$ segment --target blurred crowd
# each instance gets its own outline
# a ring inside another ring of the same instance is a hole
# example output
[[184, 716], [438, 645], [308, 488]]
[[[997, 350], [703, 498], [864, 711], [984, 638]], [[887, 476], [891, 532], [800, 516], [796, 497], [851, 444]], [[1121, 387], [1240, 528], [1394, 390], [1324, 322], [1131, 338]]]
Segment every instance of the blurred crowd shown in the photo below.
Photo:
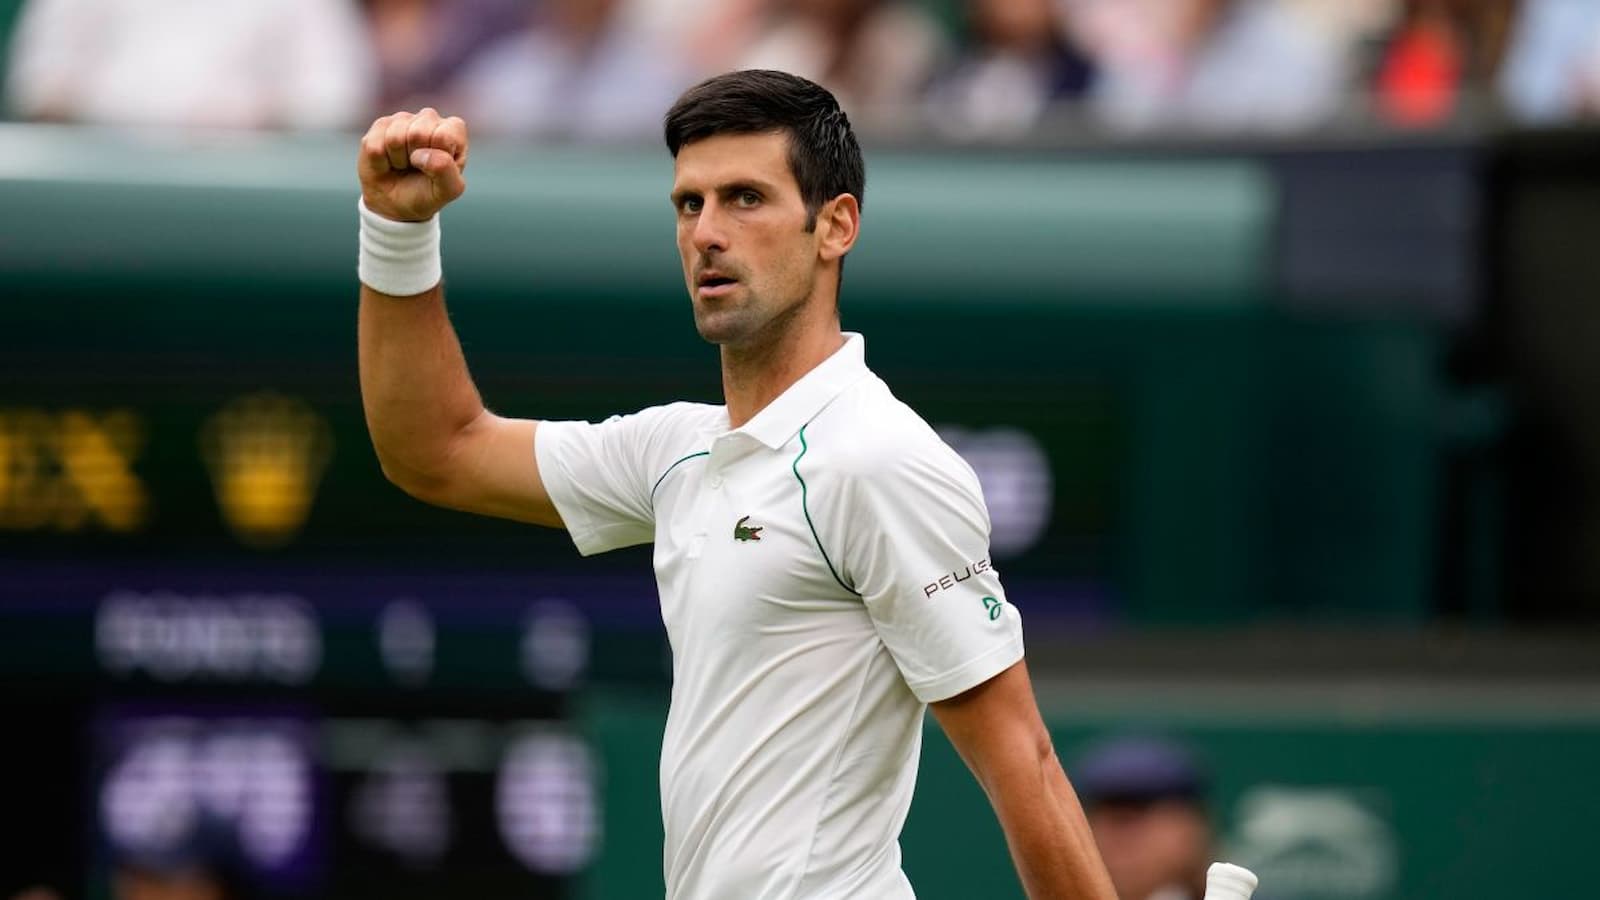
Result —
[[1123, 133], [1290, 131], [1349, 121], [1428, 129], [1471, 116], [1543, 124], [1600, 115], [1600, 3], [1595, 0], [358, 0], [26, 0], [13, 26], [5, 82], [8, 114], [15, 118], [112, 124], [263, 128], [358, 128], [382, 112], [430, 105], [468, 118], [477, 133], [587, 140], [653, 139], [661, 114], [681, 90], [707, 74], [737, 68], [778, 68], [809, 76], [832, 88], [866, 131], [934, 131], [965, 139], [1011, 138], [1045, 126]]

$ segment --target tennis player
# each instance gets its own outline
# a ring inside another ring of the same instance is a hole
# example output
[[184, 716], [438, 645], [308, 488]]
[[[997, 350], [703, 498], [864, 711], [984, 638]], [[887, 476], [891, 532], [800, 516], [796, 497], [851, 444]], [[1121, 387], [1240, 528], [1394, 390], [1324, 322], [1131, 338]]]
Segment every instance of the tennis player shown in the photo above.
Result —
[[866, 366], [864, 338], [841, 331], [838, 302], [843, 262], [859, 236], [865, 169], [850, 123], [831, 94], [807, 80], [773, 71], [743, 71], [713, 78], [687, 91], [665, 116], [665, 138], [676, 164], [670, 195], [683, 271], [698, 332], [719, 348], [725, 405], [672, 403], [595, 423], [506, 419], [484, 409], [442, 302], [438, 212], [464, 192], [469, 140], [464, 122], [426, 109], [377, 119], [360, 149], [360, 377], [369, 430], [385, 474], [409, 494], [441, 506], [567, 529], [581, 554], [652, 542], [662, 615], [673, 652], [673, 686], [660, 763], [666, 896], [686, 900], [788, 900], [913, 897], [897, 845], [916, 779], [924, 710], [928, 706], [991, 800], [1026, 892], [1033, 898], [1113, 898], [1113, 889], [1036, 706], [1025, 665], [1020, 620], [989, 557], [989, 519], [974, 472]]

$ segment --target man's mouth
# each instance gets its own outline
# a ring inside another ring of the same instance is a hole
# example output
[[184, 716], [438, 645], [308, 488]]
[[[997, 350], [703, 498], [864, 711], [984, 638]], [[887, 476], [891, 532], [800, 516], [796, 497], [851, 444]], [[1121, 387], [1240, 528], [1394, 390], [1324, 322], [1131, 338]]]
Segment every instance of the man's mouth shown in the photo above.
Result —
[[719, 272], [712, 271], [700, 273], [696, 280], [697, 293], [701, 296], [712, 297], [720, 296], [731, 291], [738, 282], [735, 278], [723, 274]]

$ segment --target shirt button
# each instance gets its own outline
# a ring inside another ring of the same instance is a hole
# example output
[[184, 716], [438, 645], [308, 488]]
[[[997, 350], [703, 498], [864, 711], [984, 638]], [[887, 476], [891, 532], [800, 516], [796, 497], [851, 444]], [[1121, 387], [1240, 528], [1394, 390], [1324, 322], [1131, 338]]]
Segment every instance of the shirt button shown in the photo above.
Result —
[[714, 489], [720, 488], [722, 486], [723, 480], [720, 475], [711, 475], [708, 480], [708, 485]]

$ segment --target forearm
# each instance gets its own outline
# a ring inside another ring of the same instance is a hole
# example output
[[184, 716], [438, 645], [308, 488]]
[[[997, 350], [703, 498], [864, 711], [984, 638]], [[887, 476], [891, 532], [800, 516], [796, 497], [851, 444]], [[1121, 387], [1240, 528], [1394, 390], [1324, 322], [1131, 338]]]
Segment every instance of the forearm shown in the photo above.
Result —
[[1116, 900], [1116, 895], [1079, 802], [1046, 737], [1037, 754], [1019, 754], [1016, 761], [991, 773], [984, 787], [989, 794], [1003, 828], [1019, 876], [1030, 900]]
[[387, 477], [415, 494], [443, 477], [455, 438], [484, 413], [484, 406], [468, 372], [460, 344], [449, 321], [440, 286], [413, 298], [388, 297], [362, 284], [358, 330], [360, 383], [365, 416], [374, 447]]
[[1059, 763], [1048, 732], [1037, 709], [1024, 661], [1020, 661], [987, 681], [955, 697], [932, 704], [933, 713], [991, 801], [1003, 829], [1021, 881], [1032, 900], [1116, 900], [1116, 894], [1078, 800]]

